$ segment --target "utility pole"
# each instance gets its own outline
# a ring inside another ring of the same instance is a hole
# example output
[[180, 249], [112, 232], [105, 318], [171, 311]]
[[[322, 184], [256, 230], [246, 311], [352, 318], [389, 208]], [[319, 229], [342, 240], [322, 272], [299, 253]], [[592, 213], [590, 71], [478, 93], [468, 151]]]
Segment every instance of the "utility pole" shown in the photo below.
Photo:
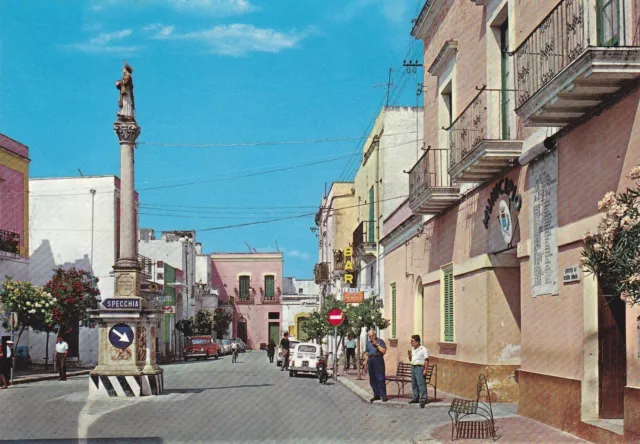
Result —
[[393, 68], [389, 68], [388, 79], [387, 83], [386, 84], [374, 85], [374, 87], [385, 87], [387, 88], [386, 99], [386, 106], [389, 106], [389, 100], [390, 90], [391, 86], [394, 86], [394, 82], [392, 82], [391, 78], [392, 76]]

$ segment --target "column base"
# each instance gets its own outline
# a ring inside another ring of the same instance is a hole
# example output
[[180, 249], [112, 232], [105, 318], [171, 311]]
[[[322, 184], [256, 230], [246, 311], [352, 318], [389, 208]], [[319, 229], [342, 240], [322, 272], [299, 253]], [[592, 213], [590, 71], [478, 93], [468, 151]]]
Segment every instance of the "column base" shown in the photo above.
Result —
[[92, 372], [89, 381], [89, 399], [108, 398], [133, 398], [145, 396], [151, 396], [162, 395], [164, 391], [163, 374], [161, 369], [159, 373], [151, 374], [126, 375], [118, 374], [96, 374]]

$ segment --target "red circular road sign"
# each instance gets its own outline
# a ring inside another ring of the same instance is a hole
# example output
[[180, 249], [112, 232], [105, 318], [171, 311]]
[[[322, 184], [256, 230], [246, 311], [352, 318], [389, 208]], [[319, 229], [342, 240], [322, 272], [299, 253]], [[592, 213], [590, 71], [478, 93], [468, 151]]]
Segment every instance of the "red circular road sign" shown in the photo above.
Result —
[[336, 308], [331, 310], [328, 313], [328, 321], [332, 326], [336, 327], [342, 324], [345, 318], [345, 316], [342, 310]]

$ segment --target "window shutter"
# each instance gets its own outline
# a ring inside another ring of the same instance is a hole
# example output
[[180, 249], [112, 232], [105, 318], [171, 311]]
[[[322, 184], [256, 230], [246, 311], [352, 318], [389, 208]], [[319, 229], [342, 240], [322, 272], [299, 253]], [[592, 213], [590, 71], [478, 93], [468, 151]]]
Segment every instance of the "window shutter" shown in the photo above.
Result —
[[448, 342], [453, 342], [454, 338], [454, 322], [453, 299], [453, 269], [449, 269], [444, 272], [444, 339]]
[[271, 298], [274, 297], [275, 292], [274, 283], [274, 276], [265, 276], [265, 297]]
[[249, 288], [250, 284], [249, 280], [249, 276], [240, 276], [239, 282], [240, 292], [240, 299], [244, 300], [249, 299]]
[[396, 339], [396, 315], [397, 311], [396, 298], [396, 285], [395, 283], [391, 284], [392, 302], [392, 338]]

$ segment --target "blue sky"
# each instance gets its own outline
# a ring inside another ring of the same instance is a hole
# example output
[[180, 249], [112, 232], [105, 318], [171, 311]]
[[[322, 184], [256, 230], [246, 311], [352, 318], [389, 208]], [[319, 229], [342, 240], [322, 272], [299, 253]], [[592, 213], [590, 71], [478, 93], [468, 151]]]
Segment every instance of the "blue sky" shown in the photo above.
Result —
[[[142, 129], [136, 156], [136, 187], [140, 192], [141, 207], [140, 226], [161, 230], [214, 228], [316, 212], [325, 184], [354, 173], [360, 155], [349, 163], [349, 155], [361, 145], [360, 140], [382, 105], [387, 90], [373, 86], [386, 83], [389, 67], [396, 68], [391, 104], [416, 106], [416, 76], [401, 69], [404, 57], [419, 58], [422, 44], [412, 41], [408, 32], [424, 0], [271, 0], [137, 0], [37, 1], [3, 0], [0, 5], [0, 131], [30, 147], [32, 177], [79, 176], [78, 169], [85, 175], [119, 174], [119, 147], [111, 126], [116, 117], [118, 94], [114, 84], [120, 77], [123, 58], [134, 67], [136, 117]], [[311, 230], [313, 216], [222, 230], [199, 231], [198, 238], [205, 251], [248, 251], [245, 242], [260, 251], [275, 250], [275, 241], [285, 253], [285, 275], [310, 278], [317, 255], [317, 240]], [[347, 139], [328, 143], [257, 144], [250, 143]], [[231, 145], [245, 143], [249, 146], [186, 147], [169, 145]], [[286, 168], [274, 173], [253, 175], [262, 171]]]

